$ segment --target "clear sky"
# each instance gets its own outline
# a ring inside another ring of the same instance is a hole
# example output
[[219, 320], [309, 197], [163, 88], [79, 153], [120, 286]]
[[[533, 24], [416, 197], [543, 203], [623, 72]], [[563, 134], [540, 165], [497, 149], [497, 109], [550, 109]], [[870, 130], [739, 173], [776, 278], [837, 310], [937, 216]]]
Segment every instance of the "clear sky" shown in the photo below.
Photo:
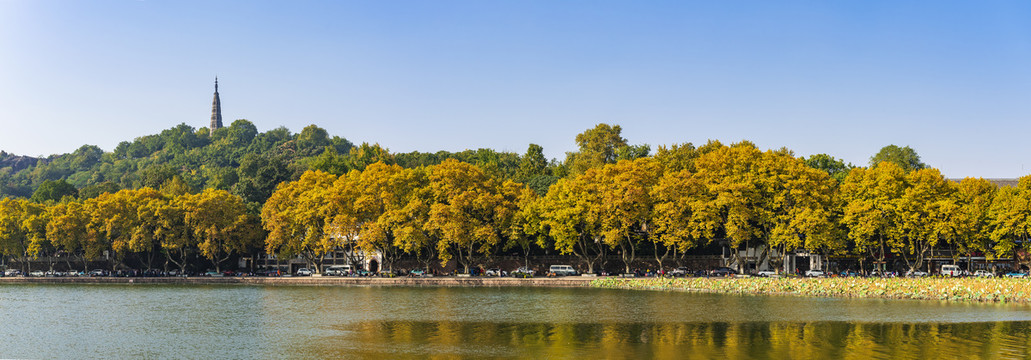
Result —
[[763, 149], [786, 147], [803, 156], [822, 152], [862, 166], [882, 145], [908, 145], [948, 177], [1017, 177], [1031, 172], [1031, 2], [961, 1], [459, 1], [34, 1], [0, 0], [0, 151], [33, 156], [69, 152], [86, 143], [111, 151], [118, 142], [156, 133], [180, 123], [203, 128], [209, 121], [214, 76], [219, 76], [224, 123], [245, 117], [263, 131], [282, 126], [296, 132], [313, 123], [356, 143], [377, 142], [395, 152], [488, 148], [523, 153], [530, 142], [542, 145], [547, 156], [561, 158], [575, 148], [574, 135], [601, 122], [621, 125], [630, 143], [656, 145], [691, 142], [751, 140]]

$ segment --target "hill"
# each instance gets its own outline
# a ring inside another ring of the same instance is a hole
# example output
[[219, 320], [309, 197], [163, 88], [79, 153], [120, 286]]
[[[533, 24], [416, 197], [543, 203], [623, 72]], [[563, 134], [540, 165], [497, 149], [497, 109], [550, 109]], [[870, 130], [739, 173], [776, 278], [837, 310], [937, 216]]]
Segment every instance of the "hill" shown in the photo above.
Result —
[[[66, 182], [75, 187], [80, 198], [94, 197], [104, 192], [145, 187], [158, 188], [174, 178], [179, 178], [193, 191], [212, 188], [230, 191], [241, 197], [255, 208], [266, 200], [280, 182], [297, 179], [305, 170], [314, 169], [340, 174], [380, 161], [413, 167], [437, 164], [451, 158], [479, 165], [497, 177], [514, 178], [518, 176], [521, 158], [519, 154], [483, 149], [453, 153], [444, 151], [433, 153], [417, 152], [394, 154], [376, 144], [365, 143], [356, 146], [342, 136], [331, 136], [323, 129], [314, 125], [306, 126], [299, 134], [282, 127], [259, 133], [253, 123], [242, 119], [211, 133], [208, 128], [195, 128], [183, 123], [157, 134], [139, 137], [131, 141], [122, 141], [112, 152], [106, 152], [94, 145], [84, 145], [71, 153], [36, 158], [0, 152], [0, 197], [30, 197], [46, 182]], [[544, 189], [554, 180], [549, 177], [543, 180]]]

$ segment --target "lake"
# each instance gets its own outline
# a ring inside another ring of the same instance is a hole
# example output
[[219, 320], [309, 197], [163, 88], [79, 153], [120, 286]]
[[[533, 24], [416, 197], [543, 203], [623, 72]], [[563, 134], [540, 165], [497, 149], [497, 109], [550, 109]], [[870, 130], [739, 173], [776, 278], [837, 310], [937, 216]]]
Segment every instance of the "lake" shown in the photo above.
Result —
[[139, 285], [0, 285], [0, 357], [5, 358], [572, 358], [936, 358], [972, 357], [1027, 358], [1031, 344], [1031, 308], [1019, 305], [959, 304], [920, 301], [728, 295], [576, 288], [500, 288]]

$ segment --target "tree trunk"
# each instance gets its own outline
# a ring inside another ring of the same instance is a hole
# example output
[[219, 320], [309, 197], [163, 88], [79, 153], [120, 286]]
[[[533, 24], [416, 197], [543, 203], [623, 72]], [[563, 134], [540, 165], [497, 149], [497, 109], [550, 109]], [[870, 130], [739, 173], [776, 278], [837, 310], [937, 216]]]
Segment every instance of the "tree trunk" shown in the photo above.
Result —
[[659, 252], [658, 248], [659, 246], [658, 242], [652, 241], [655, 249], [655, 258], [657, 262], [660, 273], [664, 270], [663, 262], [668, 255], [670, 251], [670, 247], [664, 245], [662, 246], [665, 250], [661, 257], [659, 256]]

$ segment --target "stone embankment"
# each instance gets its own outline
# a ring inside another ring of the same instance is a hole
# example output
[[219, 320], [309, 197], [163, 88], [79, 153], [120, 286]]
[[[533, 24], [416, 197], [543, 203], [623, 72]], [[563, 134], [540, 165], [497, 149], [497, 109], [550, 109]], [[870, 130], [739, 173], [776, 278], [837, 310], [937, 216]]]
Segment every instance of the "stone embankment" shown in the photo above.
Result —
[[543, 277], [529, 278], [465, 277], [403, 277], [389, 278], [367, 277], [339, 277], [317, 276], [315, 277], [138, 277], [134, 278], [116, 277], [0, 277], [0, 284], [151, 284], [220, 285], [224, 284], [274, 286], [425, 286], [448, 287], [587, 287], [595, 277], [563, 277], [549, 278]]

